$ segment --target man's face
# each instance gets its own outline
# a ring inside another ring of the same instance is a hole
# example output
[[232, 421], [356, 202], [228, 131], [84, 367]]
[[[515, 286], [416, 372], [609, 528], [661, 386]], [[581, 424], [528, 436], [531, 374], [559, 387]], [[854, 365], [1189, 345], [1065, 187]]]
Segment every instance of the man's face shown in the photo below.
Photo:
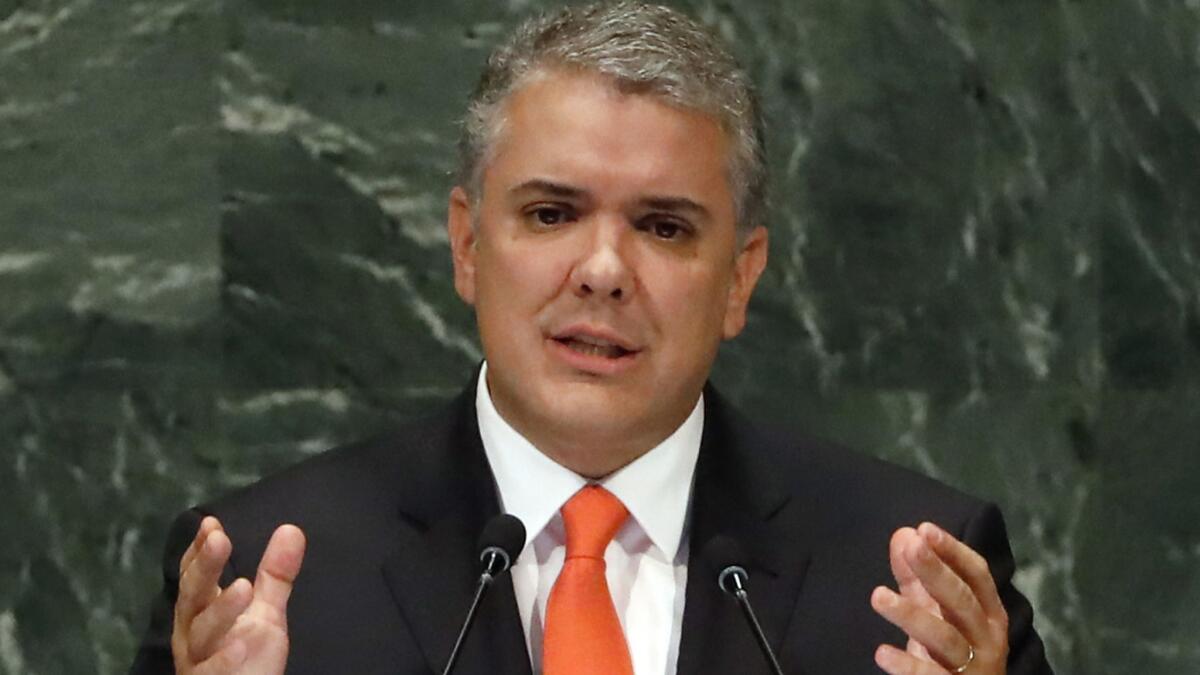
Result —
[[598, 76], [550, 72], [530, 82], [510, 98], [503, 127], [484, 175], [477, 214], [459, 187], [451, 195], [449, 226], [458, 294], [474, 307], [488, 367], [488, 389], [498, 410], [507, 421], [553, 459], [585, 475], [599, 476], [617, 469], [664, 440], [694, 408], [721, 341], [741, 332], [748, 300], [766, 260], [766, 233], [760, 226], [740, 244], [736, 236], [734, 202], [727, 175], [728, 141], [715, 119], [672, 107], [651, 97], [621, 94]]

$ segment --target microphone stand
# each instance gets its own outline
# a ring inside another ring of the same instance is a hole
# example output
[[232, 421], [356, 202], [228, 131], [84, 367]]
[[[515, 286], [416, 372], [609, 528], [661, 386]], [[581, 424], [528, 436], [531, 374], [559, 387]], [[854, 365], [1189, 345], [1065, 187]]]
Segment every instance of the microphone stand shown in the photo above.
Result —
[[495, 578], [496, 572], [501, 572], [507, 568], [507, 554], [501, 549], [497, 547], [489, 547], [480, 557], [485, 560], [485, 568], [479, 579], [474, 596], [463, 625], [457, 637], [442, 675], [450, 675], [457, 660], [463, 644], [473, 622], [482, 599]]
[[751, 606], [745, 584], [747, 573], [742, 567], [732, 566], [722, 571], [719, 578], [719, 586], [734, 596], [737, 600], [762, 652], [767, 660], [773, 675], [784, 675], [780, 665]]

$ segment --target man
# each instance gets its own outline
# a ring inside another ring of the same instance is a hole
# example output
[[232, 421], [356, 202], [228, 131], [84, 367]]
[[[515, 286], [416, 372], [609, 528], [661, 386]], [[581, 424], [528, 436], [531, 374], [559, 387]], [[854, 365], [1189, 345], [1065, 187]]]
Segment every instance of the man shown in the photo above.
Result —
[[765, 673], [768, 665], [734, 602], [718, 589], [710, 544], [721, 534], [740, 539], [758, 617], [786, 673], [866, 672], [875, 665], [890, 673], [1049, 673], [1027, 602], [1011, 586], [1012, 556], [996, 509], [893, 467], [810, 441], [769, 436], [748, 424], [705, 384], [720, 343], [742, 331], [751, 294], [767, 260], [767, 233], [761, 224], [765, 176], [761, 127], [749, 82], [725, 49], [693, 21], [669, 9], [624, 3], [566, 10], [525, 23], [491, 57], [465, 123], [462, 170], [450, 197], [448, 223], [458, 294], [474, 307], [486, 359], [477, 378], [448, 410], [385, 439], [336, 449], [218, 502], [184, 513], [169, 536], [165, 590], [133, 671], [223, 672], [441, 672], [471, 596], [478, 565], [474, 541], [487, 519], [505, 510], [522, 518], [530, 538], [511, 571], [486, 598], [456, 673]]

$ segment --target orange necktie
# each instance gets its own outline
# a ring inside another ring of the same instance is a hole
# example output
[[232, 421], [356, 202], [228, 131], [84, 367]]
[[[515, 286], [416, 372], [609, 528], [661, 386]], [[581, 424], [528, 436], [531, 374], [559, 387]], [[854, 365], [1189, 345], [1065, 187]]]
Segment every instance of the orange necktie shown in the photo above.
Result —
[[599, 486], [591, 485], [580, 490], [561, 508], [566, 532], [566, 559], [548, 599], [543, 648], [543, 675], [633, 675], [633, 670], [629, 650], [606, 582], [604, 550], [630, 514], [619, 499]]

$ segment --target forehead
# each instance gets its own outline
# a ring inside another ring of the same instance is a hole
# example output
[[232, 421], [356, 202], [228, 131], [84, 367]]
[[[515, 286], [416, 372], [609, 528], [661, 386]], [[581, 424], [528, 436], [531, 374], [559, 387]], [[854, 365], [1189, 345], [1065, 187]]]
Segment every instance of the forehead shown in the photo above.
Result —
[[707, 202], [732, 201], [728, 177], [729, 138], [716, 118], [698, 111], [677, 107], [651, 94], [622, 92], [613, 81], [599, 75], [550, 71], [533, 76], [507, 99], [484, 176], [514, 173], [548, 173], [559, 179], [586, 179], [600, 186], [637, 186], [653, 190], [686, 193], [690, 198], [702, 194]]

